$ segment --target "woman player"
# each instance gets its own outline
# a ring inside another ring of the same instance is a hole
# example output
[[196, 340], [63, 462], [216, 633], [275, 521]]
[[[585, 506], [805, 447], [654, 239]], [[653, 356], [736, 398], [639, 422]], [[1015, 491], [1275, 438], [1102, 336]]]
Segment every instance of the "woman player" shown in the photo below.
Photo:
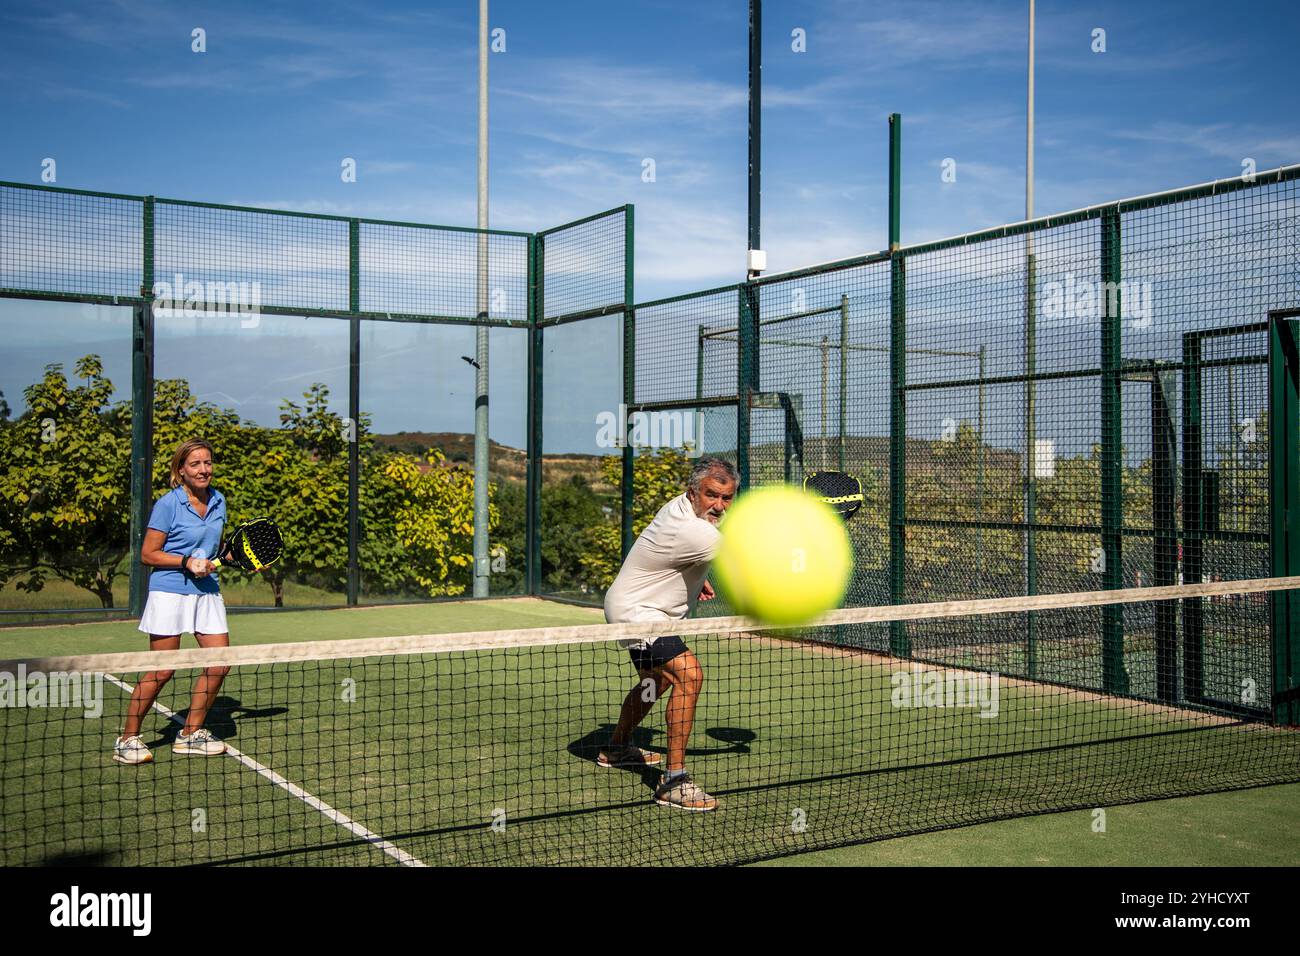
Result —
[[[226, 514], [225, 497], [211, 485], [213, 447], [204, 439], [192, 439], [180, 444], [172, 458], [170, 469], [172, 491], [160, 498], [152, 509], [141, 552], [141, 562], [155, 569], [149, 579], [149, 597], [138, 630], [149, 634], [151, 650], [178, 650], [182, 633], [192, 632], [201, 647], [228, 647], [226, 613], [212, 559], [218, 556]], [[202, 726], [229, 667], [207, 667], [195, 683], [185, 724], [173, 743], [174, 754], [213, 756], [224, 753], [226, 747]], [[152, 761], [153, 755], [139, 735], [142, 721], [174, 671], [152, 671], [141, 676], [132, 693], [124, 728], [114, 745], [113, 760], [126, 765]]]

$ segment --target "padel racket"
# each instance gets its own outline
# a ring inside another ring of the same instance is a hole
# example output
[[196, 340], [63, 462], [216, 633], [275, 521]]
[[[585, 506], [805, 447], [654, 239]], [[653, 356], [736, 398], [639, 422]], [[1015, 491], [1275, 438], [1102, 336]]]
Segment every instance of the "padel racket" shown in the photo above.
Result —
[[823, 471], [808, 474], [805, 478], [803, 484], [804, 489], [813, 493], [836, 510], [846, 521], [863, 505], [864, 497], [860, 482], [856, 477], [841, 472]]
[[283, 553], [283, 539], [276, 523], [271, 518], [258, 518], [240, 525], [231, 535], [219, 553], [224, 556], [212, 562], [217, 566], [232, 565], [246, 571], [261, 571], [279, 559]]

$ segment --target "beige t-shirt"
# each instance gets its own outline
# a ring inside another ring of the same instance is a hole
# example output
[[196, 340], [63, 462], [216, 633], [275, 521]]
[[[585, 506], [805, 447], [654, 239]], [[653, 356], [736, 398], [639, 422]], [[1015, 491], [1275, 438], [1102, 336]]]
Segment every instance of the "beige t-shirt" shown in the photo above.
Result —
[[[606, 619], [611, 623], [642, 622], [685, 618], [694, 608], [720, 539], [720, 533], [712, 523], [697, 516], [687, 496], [683, 494], [668, 502], [639, 536], [624, 562], [616, 579], [606, 594], [604, 606]], [[644, 646], [646, 642], [628, 640], [624, 646]]]

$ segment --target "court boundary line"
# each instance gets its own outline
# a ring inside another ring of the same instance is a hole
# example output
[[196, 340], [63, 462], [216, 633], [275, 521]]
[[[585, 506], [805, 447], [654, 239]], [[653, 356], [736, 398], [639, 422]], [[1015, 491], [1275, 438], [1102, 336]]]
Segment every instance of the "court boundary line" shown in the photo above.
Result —
[[[227, 743], [225, 752], [247, 768], [287, 792], [324, 816], [332, 822], [360, 837], [372, 846], [396, 860], [403, 866], [426, 867], [424, 862], [351, 818], [272, 769]], [[184, 722], [178, 713], [155, 701], [152, 707], [183, 729]], [[104, 674], [105, 678], [129, 694], [135, 689], [111, 674]]]

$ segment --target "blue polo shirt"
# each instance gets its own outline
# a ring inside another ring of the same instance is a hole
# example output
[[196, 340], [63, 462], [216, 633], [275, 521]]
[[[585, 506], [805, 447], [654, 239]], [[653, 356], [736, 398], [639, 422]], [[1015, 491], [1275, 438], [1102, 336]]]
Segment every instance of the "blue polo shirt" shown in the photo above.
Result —
[[[200, 518], [191, 504], [184, 485], [175, 488], [156, 502], [148, 522], [148, 528], [163, 532], [167, 535], [161, 550], [170, 554], [200, 556], [209, 559], [215, 558], [219, 549], [226, 516], [225, 497], [214, 488], [209, 487], [209, 499], [204, 517]], [[181, 594], [220, 594], [216, 571], [203, 578], [196, 578], [178, 568], [154, 568], [149, 579], [149, 590]]]

